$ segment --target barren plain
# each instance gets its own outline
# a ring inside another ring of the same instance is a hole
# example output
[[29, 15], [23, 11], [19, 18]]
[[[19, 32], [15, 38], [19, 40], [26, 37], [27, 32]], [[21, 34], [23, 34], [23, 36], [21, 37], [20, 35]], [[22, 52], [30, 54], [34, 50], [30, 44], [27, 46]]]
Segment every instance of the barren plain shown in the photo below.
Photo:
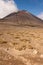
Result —
[[2, 28], [0, 24], [0, 26], [0, 65], [43, 65], [43, 28], [35, 27], [19, 27], [15, 26], [9, 27], [5, 27], [3, 26]]

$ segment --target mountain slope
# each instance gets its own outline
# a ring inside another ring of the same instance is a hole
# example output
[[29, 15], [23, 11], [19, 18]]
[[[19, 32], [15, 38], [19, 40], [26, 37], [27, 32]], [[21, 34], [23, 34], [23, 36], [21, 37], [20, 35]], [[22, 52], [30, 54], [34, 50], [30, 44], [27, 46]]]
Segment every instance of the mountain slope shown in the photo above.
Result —
[[24, 10], [22, 11], [20, 11], [16, 13], [13, 13], [7, 16], [1, 20], [0, 19], [0, 23], [8, 24], [13, 25], [26, 26], [34, 26], [32, 27], [36, 26], [34, 27], [39, 26], [43, 27], [43, 20], [40, 19], [28, 12]]

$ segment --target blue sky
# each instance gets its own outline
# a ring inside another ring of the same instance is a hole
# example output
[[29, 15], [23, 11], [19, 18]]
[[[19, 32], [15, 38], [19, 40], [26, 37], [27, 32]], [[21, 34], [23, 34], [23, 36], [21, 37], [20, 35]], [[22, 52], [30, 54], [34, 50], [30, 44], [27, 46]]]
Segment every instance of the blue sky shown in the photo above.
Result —
[[[9, 14], [11, 14], [13, 12], [18, 12], [18, 8], [20, 10], [26, 10], [31, 13], [42, 19], [43, 19], [43, 0], [0, 0], [0, 18], [2, 18], [8, 15]], [[16, 7], [16, 5], [17, 5], [17, 6]]]
[[43, 0], [14, 0], [20, 10], [26, 10], [30, 12], [35, 15], [39, 15], [42, 11], [43, 13]]

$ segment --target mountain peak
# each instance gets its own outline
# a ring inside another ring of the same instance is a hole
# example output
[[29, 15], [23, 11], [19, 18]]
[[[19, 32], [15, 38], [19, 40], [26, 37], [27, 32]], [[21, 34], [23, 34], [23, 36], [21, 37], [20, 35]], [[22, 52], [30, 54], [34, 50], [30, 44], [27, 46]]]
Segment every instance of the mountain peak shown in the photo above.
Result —
[[43, 20], [42, 20], [38, 18], [32, 14], [26, 11], [27, 10], [21, 10], [23, 11], [19, 11], [15, 13], [16, 12], [12, 13], [1, 20], [0, 21], [0, 22], [13, 25], [20, 26], [33, 26], [34, 27], [41, 26], [42, 28], [43, 24]]

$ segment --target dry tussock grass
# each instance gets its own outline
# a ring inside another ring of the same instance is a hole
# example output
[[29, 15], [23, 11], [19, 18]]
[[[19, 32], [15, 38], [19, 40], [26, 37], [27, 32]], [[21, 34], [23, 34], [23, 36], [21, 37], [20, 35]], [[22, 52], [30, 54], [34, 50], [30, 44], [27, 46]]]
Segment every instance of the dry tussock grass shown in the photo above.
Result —
[[[42, 51], [43, 47], [43, 29], [41, 28], [15, 28], [17, 29], [13, 28], [15, 29], [11, 28], [13, 29], [7, 29], [6, 31], [6, 29], [3, 31], [4, 30], [0, 31], [0, 44], [1, 46], [0, 47], [3, 47], [5, 51], [6, 47], [8, 49], [6, 51], [8, 52], [9, 50], [9, 54], [14, 55], [18, 55], [20, 57], [19, 54], [21, 54], [21, 58], [23, 62], [25, 63], [25, 61], [27, 61], [26, 63], [29, 65], [29, 62], [28, 62], [30, 60], [32, 65], [36, 64], [37, 63], [40, 65], [41, 65], [42, 64], [43, 65], [43, 61], [43, 59], [39, 57], [41, 53], [43, 56], [43, 49]], [[19, 64], [23, 65], [21, 62]], [[4, 61], [3, 61], [4, 64], [6, 62]], [[1, 62], [2, 65], [3, 65], [2, 62]], [[16, 65], [18, 63], [14, 64]], [[3, 51], [3, 50], [2, 49], [2, 51]], [[25, 56], [25, 57], [24, 58], [24, 56]], [[39, 60], [38, 61], [38, 59], [39, 59]], [[17, 61], [17, 60], [16, 59], [16, 61]], [[8, 62], [7, 61], [7, 63], [8, 63]], [[40, 61], [40, 64], [39, 63]], [[19, 59], [20, 59], [20, 58], [19, 58]]]
[[[12, 29], [8, 30], [10, 31], [6, 30], [5, 29], [5, 34], [3, 30], [3, 35], [1, 32], [0, 34], [0, 43], [7, 43], [8, 41], [8, 43], [13, 45], [14, 48], [15, 46], [15, 49], [20, 50], [25, 50], [26, 48], [30, 49], [34, 49], [35, 48], [39, 50], [43, 53], [42, 51], [43, 47], [43, 29], [41, 28], [19, 28], [15, 29], [16, 28]], [[4, 39], [4, 40], [3, 41], [3, 39]]]

